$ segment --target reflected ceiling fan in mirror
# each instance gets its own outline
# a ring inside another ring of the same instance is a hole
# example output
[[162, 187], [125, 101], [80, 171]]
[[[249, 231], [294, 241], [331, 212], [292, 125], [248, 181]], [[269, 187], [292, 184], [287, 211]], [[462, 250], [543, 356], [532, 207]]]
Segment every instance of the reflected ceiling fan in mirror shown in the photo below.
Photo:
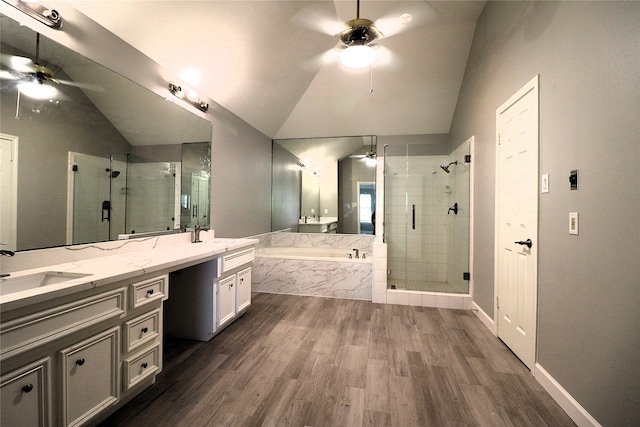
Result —
[[[369, 150], [364, 154], [354, 154], [348, 157], [353, 158], [361, 158], [365, 162], [368, 167], [376, 167], [377, 155], [376, 149], [377, 141], [377, 136], [370, 136], [370, 143]], [[375, 145], [374, 143], [375, 140]]]
[[55, 78], [55, 74], [53, 70], [45, 66], [40, 63], [40, 34], [36, 32], [36, 51], [34, 60], [23, 56], [3, 54], [0, 59], [3, 66], [9, 68], [0, 70], [0, 78], [16, 82], [20, 93], [35, 99], [52, 99], [61, 97], [55, 86], [60, 84], [78, 87], [82, 89], [97, 90], [102, 90], [94, 85], [84, 84]]

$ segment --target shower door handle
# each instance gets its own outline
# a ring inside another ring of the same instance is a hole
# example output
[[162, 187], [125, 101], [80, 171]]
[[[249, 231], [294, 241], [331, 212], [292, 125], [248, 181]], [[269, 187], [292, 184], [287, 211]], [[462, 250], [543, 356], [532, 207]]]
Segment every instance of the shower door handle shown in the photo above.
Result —
[[[101, 222], [105, 222], [105, 218], [110, 223], [110, 219], [111, 205], [109, 200], [107, 200], [102, 202], [102, 218]], [[105, 215], [106, 212], [106, 217]]]
[[415, 222], [416, 217], [415, 204], [413, 204], [412, 207], [412, 229], [416, 230], [416, 220]]

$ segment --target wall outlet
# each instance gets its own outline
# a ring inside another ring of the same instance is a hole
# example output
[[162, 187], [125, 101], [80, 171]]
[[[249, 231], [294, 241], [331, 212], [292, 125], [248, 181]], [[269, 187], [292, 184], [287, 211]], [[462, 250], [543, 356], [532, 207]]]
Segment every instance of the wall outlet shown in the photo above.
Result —
[[569, 213], [569, 234], [574, 235], [578, 235], [578, 229], [579, 225], [578, 220], [578, 213], [576, 212], [571, 212], [573, 213]]

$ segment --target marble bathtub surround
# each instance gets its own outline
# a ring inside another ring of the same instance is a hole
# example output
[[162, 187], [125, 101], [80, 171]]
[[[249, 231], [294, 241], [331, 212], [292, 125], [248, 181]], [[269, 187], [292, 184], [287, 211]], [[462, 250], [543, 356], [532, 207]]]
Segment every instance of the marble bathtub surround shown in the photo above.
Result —
[[[308, 233], [273, 232], [253, 237], [258, 239], [257, 252], [252, 274], [252, 291], [259, 292], [367, 300], [372, 300], [373, 268], [373, 236]], [[347, 252], [357, 249], [362, 253], [368, 254], [366, 259], [354, 259], [349, 262], [345, 259], [335, 260], [316, 258], [301, 259], [297, 257], [272, 257], [260, 256], [260, 248], [322, 248], [341, 249]]]

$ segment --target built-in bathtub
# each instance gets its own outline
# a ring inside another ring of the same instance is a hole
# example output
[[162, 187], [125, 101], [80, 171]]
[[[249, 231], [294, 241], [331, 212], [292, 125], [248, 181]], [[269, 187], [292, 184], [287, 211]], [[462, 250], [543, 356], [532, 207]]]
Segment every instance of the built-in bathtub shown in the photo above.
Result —
[[359, 258], [355, 258], [355, 251], [351, 248], [319, 247], [258, 247], [252, 273], [252, 290], [256, 292], [274, 293], [368, 300], [372, 300], [372, 257], [370, 251], [363, 248], [359, 250]]

